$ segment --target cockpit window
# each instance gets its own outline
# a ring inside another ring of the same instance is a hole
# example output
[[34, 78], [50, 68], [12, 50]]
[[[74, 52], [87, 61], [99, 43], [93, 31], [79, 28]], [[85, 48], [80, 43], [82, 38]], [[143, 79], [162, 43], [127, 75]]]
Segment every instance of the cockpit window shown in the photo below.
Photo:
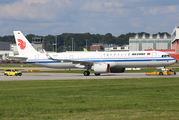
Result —
[[162, 55], [162, 57], [171, 57], [168, 55]]

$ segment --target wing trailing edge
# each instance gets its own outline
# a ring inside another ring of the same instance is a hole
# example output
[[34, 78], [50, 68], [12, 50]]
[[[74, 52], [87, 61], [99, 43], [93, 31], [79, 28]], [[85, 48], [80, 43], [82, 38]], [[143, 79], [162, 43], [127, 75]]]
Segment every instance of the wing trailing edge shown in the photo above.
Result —
[[69, 62], [76, 63], [80, 63], [81, 65], [88, 64], [93, 64], [93, 62], [92, 62], [81, 60], [67, 59], [58, 59], [54, 58], [51, 56], [43, 49], [44, 53], [46, 54], [47, 58], [55, 61]]

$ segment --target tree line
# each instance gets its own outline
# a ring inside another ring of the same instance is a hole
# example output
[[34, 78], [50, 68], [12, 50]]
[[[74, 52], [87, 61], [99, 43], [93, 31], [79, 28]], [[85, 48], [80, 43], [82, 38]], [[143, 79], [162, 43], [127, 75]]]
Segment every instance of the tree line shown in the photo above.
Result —
[[[72, 49], [72, 37], [73, 39], [73, 50], [78, 51], [82, 51], [84, 47], [85, 49], [86, 47], [86, 40], [87, 42], [87, 49], [89, 50], [91, 45], [94, 43], [111, 44], [115, 44], [119, 46], [126, 45], [124, 44], [129, 44], [129, 39], [130, 37], [134, 37], [137, 34], [140, 36], [144, 35], [142, 34], [146, 34], [146, 36], [147, 36], [151, 35], [149, 33], [141, 32], [140, 33], [132, 33], [122, 34], [116, 37], [111, 34], [112, 33], [107, 33], [104, 35], [97, 34], [83, 33], [64, 33], [60, 35], [56, 35], [40, 36], [32, 34], [30, 34], [26, 35], [26, 38], [31, 42], [32, 42], [32, 38], [39, 37], [43, 38], [43, 46], [47, 51], [51, 51], [54, 50], [55, 45], [54, 47], [55, 40], [57, 37], [57, 50], [58, 52], [67, 51], [71, 51]], [[14, 35], [10, 35], [6, 36], [0, 37], [0, 41], [6, 42], [10, 42], [15, 43]], [[169, 37], [169, 34], [165, 32], [161, 33], [153, 34], [155, 35], [160, 34], [160, 36], [162, 36], [166, 33]]]

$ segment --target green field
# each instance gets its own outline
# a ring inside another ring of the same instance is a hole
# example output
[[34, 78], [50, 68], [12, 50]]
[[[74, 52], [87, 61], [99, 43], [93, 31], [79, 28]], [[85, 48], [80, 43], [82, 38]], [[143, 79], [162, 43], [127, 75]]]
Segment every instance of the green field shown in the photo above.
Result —
[[40, 67], [38, 66], [33, 65], [29, 64], [0, 64], [0, 67]]
[[[39, 71], [42, 73], [82, 73], [86, 70], [75, 70], [71, 69], [73, 70], [60, 70], [56, 71], [58, 70], [46, 71]], [[154, 68], [143, 68], [140, 70], [125, 70], [124, 74], [125, 73], [134, 73], [149, 72], [154, 72]], [[175, 71], [178, 72], [179, 72], [179, 68], [175, 68]], [[90, 70], [89, 71], [90, 73], [94, 73], [94, 71]], [[161, 69], [157, 69], [157, 71], [161, 71]], [[28, 72], [26, 71], [21, 71], [24, 72]]]
[[12, 81], [0, 82], [0, 119], [5, 120], [19, 120], [38, 119], [36, 120], [52, 119], [57, 120], [55, 119], [84, 120], [124, 120], [128, 119], [137, 120], [173, 120], [179, 119], [179, 78], [156, 78], [150, 79], [143, 78], [139, 79], [125, 79], [93, 80], [71, 80], [37, 81]]

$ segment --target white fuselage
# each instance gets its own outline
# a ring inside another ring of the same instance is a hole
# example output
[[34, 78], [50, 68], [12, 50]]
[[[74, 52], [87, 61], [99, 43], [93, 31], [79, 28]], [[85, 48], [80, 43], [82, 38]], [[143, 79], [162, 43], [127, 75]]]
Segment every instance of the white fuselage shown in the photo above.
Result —
[[[83, 51], [85, 52], [72, 52], [54, 53], [50, 54], [53, 58], [57, 59], [60, 61], [56, 61], [48, 59], [46, 55], [42, 53], [35, 54], [28, 56], [28, 58], [26, 62], [40, 66], [54, 68], [83, 68], [80, 64], [84, 63], [80, 61], [83, 61], [95, 64], [93, 63], [105, 63], [110, 64], [110, 67], [128, 68], [131, 67], [161, 67], [170, 65], [175, 63], [175, 59], [171, 57], [169, 57], [167, 53], [154, 51], [143, 51], [123, 52], [89, 52]], [[63, 62], [63, 60], [68, 60], [77, 61], [75, 62]]]
[[26, 60], [27, 63], [34, 64], [40, 66], [54, 68], [60, 69], [61, 68], [82, 68], [87, 70], [82, 73], [86, 76], [90, 75], [89, 69], [93, 70], [96, 76], [98, 76], [102, 73], [106, 73], [110, 72], [115, 73], [120, 73], [125, 71], [125, 68], [136, 67], [162, 67], [174, 64], [175, 63], [175, 59], [169, 56], [167, 53], [154, 51], [143, 51], [121, 52], [89, 52], [85, 51], [81, 52], [69, 52], [57, 53], [49, 54], [44, 50], [43, 49], [44, 53], [38, 53], [25, 37], [22, 33], [21, 31], [14, 31], [14, 34], [19, 55], [15, 56], [13, 56], [10, 58]]

